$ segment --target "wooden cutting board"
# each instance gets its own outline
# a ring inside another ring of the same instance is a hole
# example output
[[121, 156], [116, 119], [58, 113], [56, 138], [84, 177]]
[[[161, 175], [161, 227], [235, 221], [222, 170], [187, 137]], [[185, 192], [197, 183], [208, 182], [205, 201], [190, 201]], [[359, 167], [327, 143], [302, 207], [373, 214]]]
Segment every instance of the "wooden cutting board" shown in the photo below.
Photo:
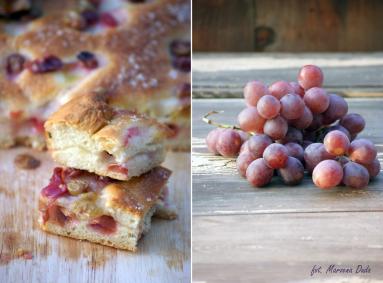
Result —
[[[190, 155], [185, 153], [169, 153], [164, 166], [171, 169], [173, 173], [169, 182], [170, 198], [176, 204], [179, 217], [173, 221], [154, 219], [151, 231], [140, 241], [138, 252], [134, 253], [119, 250], [83, 241], [48, 234], [39, 229], [37, 222], [38, 213], [37, 208], [39, 191], [48, 183], [54, 164], [47, 152], [39, 152], [24, 148], [17, 148], [9, 150], [0, 150], [0, 240], [1, 244], [0, 257], [0, 282], [124, 282], [190, 282]], [[33, 170], [24, 170], [17, 168], [14, 164], [14, 158], [21, 153], [29, 153], [41, 161], [41, 166]]]

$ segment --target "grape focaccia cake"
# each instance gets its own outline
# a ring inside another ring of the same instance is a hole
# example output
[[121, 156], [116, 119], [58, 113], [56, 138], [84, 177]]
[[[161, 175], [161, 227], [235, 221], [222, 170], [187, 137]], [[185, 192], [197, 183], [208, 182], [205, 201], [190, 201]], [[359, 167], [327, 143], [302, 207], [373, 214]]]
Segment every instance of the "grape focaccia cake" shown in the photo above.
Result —
[[8, 147], [19, 143], [42, 149], [45, 145], [43, 124], [51, 115], [72, 98], [101, 89], [108, 91], [111, 105], [149, 115], [168, 125], [174, 132], [166, 141], [166, 146], [173, 149], [187, 150], [190, 145], [190, 4], [188, 0], [85, 0], [76, 1], [72, 0], [52, 1], [42, 1], [42, 16], [31, 21], [17, 20], [0, 20], [0, 124], [0, 147]]
[[162, 204], [167, 181], [171, 173], [168, 169], [158, 166], [142, 176], [134, 178], [129, 181], [116, 181], [106, 177], [102, 177], [80, 170], [56, 167], [52, 176], [49, 185], [41, 191], [39, 203], [40, 218], [39, 223], [43, 230], [56, 234], [89, 241], [122, 249], [134, 251], [141, 236], [149, 231], [151, 222], [151, 217]]
[[170, 131], [166, 126], [154, 120], [127, 110], [117, 110], [109, 106], [105, 99], [105, 95], [100, 93], [92, 93], [74, 98], [63, 106], [46, 121], [45, 126], [48, 148], [54, 160], [65, 167], [80, 169], [95, 173], [102, 176], [106, 176], [120, 180], [127, 180], [134, 176], [138, 176], [161, 164], [165, 158], [165, 151], [164, 142]]

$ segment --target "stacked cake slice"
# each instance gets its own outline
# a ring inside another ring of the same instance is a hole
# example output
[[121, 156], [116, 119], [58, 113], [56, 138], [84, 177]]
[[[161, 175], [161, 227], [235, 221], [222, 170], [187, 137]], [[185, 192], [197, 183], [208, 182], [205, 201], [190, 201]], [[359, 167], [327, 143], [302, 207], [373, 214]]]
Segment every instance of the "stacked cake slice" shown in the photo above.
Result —
[[44, 124], [47, 133], [48, 147], [54, 160], [63, 166], [55, 168], [49, 184], [41, 192], [39, 205], [40, 215], [39, 223], [42, 229], [52, 233], [99, 243], [123, 249], [135, 251], [139, 238], [150, 229], [151, 217], [157, 211], [160, 217], [174, 218], [176, 214], [166, 207], [167, 181], [171, 173], [169, 169], [158, 166], [163, 162], [165, 155], [164, 141], [168, 133], [168, 128], [153, 120], [132, 112], [116, 110], [109, 106], [104, 94], [91, 93], [72, 100], [66, 104]]

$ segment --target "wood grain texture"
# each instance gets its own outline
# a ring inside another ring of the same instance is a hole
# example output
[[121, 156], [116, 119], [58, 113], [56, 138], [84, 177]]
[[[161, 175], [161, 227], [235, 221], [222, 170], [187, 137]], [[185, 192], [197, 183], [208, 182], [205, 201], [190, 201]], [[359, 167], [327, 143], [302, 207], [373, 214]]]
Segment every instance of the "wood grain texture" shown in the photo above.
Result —
[[[204, 143], [204, 138], [213, 127], [202, 122], [201, 117], [211, 110], [225, 110], [222, 114], [216, 116], [214, 120], [225, 123], [235, 123], [237, 114], [245, 106], [243, 100], [235, 99], [193, 99], [193, 152], [192, 156], [193, 186], [193, 279], [197, 282], [304, 282], [358, 283], [367, 282], [374, 283], [383, 282], [383, 231], [381, 227], [383, 223], [383, 173], [365, 189], [357, 190], [341, 187], [326, 191], [315, 188], [310, 178], [306, 176], [301, 186], [287, 187], [275, 178], [271, 184], [261, 189], [254, 189], [243, 179], [238, 176], [233, 159], [227, 159], [209, 154]], [[380, 120], [383, 115], [383, 98], [355, 98], [347, 100], [350, 112], [360, 113], [366, 120], [367, 126], [360, 136], [369, 138], [377, 145], [379, 161], [383, 164], [383, 125]], [[325, 272], [330, 264], [354, 268], [354, 274], [325, 274], [311, 277], [310, 272], [314, 265], [321, 265]], [[356, 274], [355, 269], [359, 264], [364, 266], [369, 265], [372, 273], [364, 274]]]
[[[383, 220], [383, 212], [371, 213], [313, 213], [270, 215], [193, 216], [193, 281], [198, 282], [271, 282], [275, 283], [296, 282], [315, 283], [319, 282], [332, 283], [381, 283], [383, 278], [383, 233], [381, 227]], [[325, 274], [327, 267], [332, 264], [343, 267], [350, 267], [354, 269], [353, 274]], [[371, 272], [364, 274], [355, 274], [355, 270], [359, 264], [365, 267], [369, 265]], [[310, 273], [314, 265], [322, 265], [322, 274], [318, 274], [311, 277]]]
[[383, 1], [375, 0], [366, 1], [360, 0], [345, 0], [341, 1], [323, 0], [319, 1], [315, 0], [246, 0], [242, 1], [222, 0], [195, 0], [193, 4], [193, 50], [198, 51], [221, 52], [256, 51], [287, 52], [380, 51], [383, 47], [383, 39], [380, 35], [383, 24]]
[[[37, 152], [22, 148], [0, 151], [0, 215], [0, 226], [1, 230], [0, 237], [1, 248], [0, 257], [0, 282], [175, 282], [190, 282], [190, 159], [189, 154], [177, 153], [170, 153], [164, 165], [174, 171], [169, 183], [170, 197], [176, 205], [179, 216], [175, 221], [167, 221], [154, 219], [151, 231], [140, 241], [137, 254], [72, 239], [48, 234], [39, 229], [37, 223], [37, 200], [41, 188], [46, 185], [52, 173], [53, 163], [47, 153]], [[16, 154], [28, 152], [42, 161], [41, 165], [38, 169], [29, 171], [15, 168], [13, 161]], [[19, 249], [30, 252], [33, 258], [29, 260], [15, 255]]]
[[253, 36], [253, 26], [252, 22], [254, 17], [253, 0], [232, 1], [222, 0], [215, 1], [195, 0], [193, 3], [193, 50], [200, 50], [200, 46], [205, 46], [204, 50], [224, 51], [227, 47], [229, 50], [244, 51], [252, 50], [253, 46], [252, 38]]
[[213, 98], [217, 97], [236, 98], [243, 97], [243, 88], [246, 82], [253, 80], [259, 80], [269, 84], [279, 80], [296, 81], [299, 69], [305, 64], [316, 64], [322, 68], [325, 75], [324, 86], [328, 91], [340, 94], [346, 97], [383, 97], [383, 53], [317, 53], [299, 54], [277, 53], [264, 54], [254, 53], [193, 53], [193, 98]]

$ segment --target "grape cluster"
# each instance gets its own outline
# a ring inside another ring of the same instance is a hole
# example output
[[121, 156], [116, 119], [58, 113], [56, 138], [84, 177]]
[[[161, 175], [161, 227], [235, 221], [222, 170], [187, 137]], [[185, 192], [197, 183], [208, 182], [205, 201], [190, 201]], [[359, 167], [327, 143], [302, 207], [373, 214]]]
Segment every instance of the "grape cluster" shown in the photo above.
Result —
[[313, 182], [318, 187], [324, 189], [331, 188], [341, 184], [355, 188], [366, 187], [371, 179], [377, 176], [380, 171], [380, 164], [377, 158], [377, 151], [375, 146], [371, 141], [361, 138], [357, 140], [357, 135], [365, 128], [365, 120], [357, 113], [348, 113], [348, 105], [344, 98], [335, 94], [329, 94], [322, 87], [324, 77], [321, 69], [313, 65], [306, 65], [299, 71], [298, 82], [277, 81], [268, 87], [260, 81], [252, 81], [247, 83], [244, 89], [244, 95], [246, 106], [238, 115], [239, 128], [227, 126], [216, 128], [209, 133], [206, 139], [207, 146], [210, 152], [227, 157], [237, 157], [236, 163], [239, 174], [244, 177], [255, 187], [261, 187], [270, 183], [274, 175], [278, 175], [286, 185], [297, 185], [303, 180], [305, 170], [312, 175]]

